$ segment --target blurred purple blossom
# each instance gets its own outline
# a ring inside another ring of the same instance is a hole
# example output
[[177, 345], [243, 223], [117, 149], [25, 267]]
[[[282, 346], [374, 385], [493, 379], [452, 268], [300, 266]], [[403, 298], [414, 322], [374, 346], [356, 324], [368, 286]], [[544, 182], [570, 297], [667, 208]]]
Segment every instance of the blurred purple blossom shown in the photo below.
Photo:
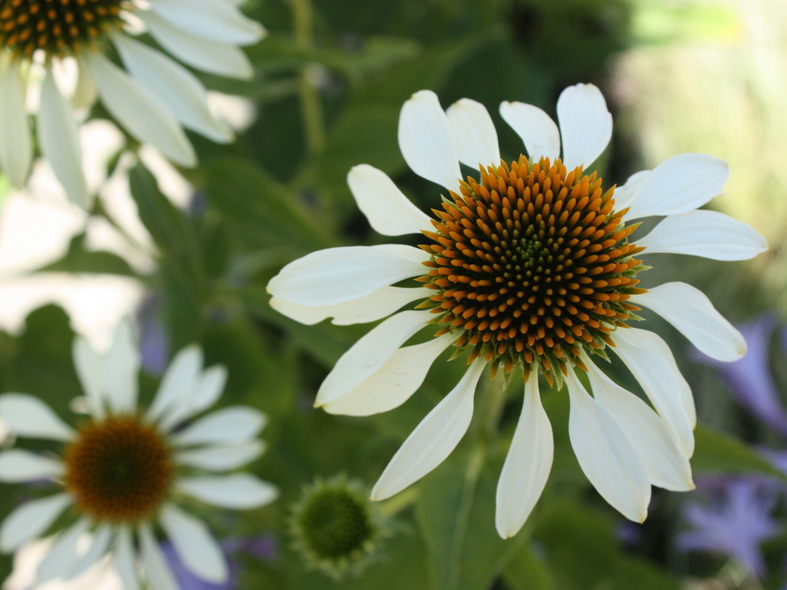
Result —
[[692, 528], [677, 537], [676, 544], [678, 549], [684, 551], [705, 551], [725, 555], [737, 561], [758, 577], [762, 577], [767, 570], [760, 548], [761, 542], [781, 532], [771, 514], [782, 488], [780, 484], [764, 478], [751, 477], [747, 478], [717, 478], [697, 486], [708, 494], [708, 503], [688, 502], [683, 506], [683, 518]]
[[163, 323], [160, 318], [160, 299], [158, 295], [152, 294], [144, 298], [137, 311], [137, 320], [140, 334], [139, 343], [142, 367], [149, 373], [160, 377], [166, 368], [169, 356], [169, 348]]
[[698, 360], [717, 367], [731, 386], [738, 401], [760, 420], [787, 436], [787, 414], [769, 368], [768, 356], [769, 346], [776, 324], [776, 318], [770, 314], [764, 314], [755, 320], [739, 327], [748, 345], [748, 353], [743, 359], [732, 363], [719, 362], [700, 354], [696, 355]]

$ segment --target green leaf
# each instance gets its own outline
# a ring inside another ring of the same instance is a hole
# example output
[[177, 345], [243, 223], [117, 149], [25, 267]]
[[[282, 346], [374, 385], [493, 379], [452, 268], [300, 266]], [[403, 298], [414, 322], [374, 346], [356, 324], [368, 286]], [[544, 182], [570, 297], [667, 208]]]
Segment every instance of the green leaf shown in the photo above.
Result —
[[774, 467], [772, 463], [741, 441], [727, 434], [699, 425], [695, 431], [695, 451], [691, 461], [694, 473], [709, 472], [729, 474], [744, 473], [757, 473], [777, 477], [787, 482], [787, 475]]
[[36, 270], [36, 272], [67, 272], [85, 274], [110, 274], [135, 277], [136, 273], [132, 270], [127, 261], [113, 253], [102, 251], [88, 251], [85, 246], [85, 235], [81, 234], [72, 238], [67, 251], [63, 257]]
[[525, 544], [509, 562], [502, 573], [503, 580], [514, 590], [556, 590], [557, 588], [554, 577], [543, 560], [536, 556], [531, 544]]

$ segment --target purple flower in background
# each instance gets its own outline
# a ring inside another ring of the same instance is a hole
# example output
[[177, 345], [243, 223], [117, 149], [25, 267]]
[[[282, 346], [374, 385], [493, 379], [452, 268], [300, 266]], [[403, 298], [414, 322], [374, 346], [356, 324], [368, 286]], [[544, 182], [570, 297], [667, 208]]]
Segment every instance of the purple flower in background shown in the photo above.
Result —
[[261, 536], [240, 539], [236, 538], [223, 541], [221, 545], [227, 559], [230, 573], [228, 580], [224, 583], [218, 584], [212, 583], [199, 578], [186, 569], [170, 544], [163, 545], [162, 550], [178, 582], [180, 590], [234, 590], [237, 586], [240, 569], [237, 558], [237, 553], [245, 553], [263, 560], [271, 561], [277, 559], [277, 551], [275, 539], [271, 536]]
[[137, 320], [139, 328], [139, 344], [142, 367], [149, 373], [160, 376], [165, 372], [169, 358], [169, 348], [163, 323], [159, 317], [161, 304], [159, 295], [151, 294], [146, 297], [140, 305], [137, 311]]
[[717, 367], [731, 386], [738, 401], [760, 420], [787, 436], [787, 412], [783, 405], [769, 368], [768, 357], [769, 346], [776, 324], [776, 318], [770, 314], [764, 314], [757, 319], [739, 327], [748, 345], [748, 353], [742, 360], [729, 363], [722, 363], [698, 354], [697, 359]]
[[771, 515], [778, 496], [782, 489], [780, 485], [767, 479], [751, 477], [747, 478], [721, 478], [702, 483], [701, 488], [709, 492], [710, 499], [706, 504], [687, 502], [683, 508], [683, 518], [692, 528], [679, 535], [676, 542], [678, 549], [684, 551], [705, 551], [725, 555], [737, 561], [758, 577], [762, 577], [767, 569], [759, 546], [763, 541], [777, 534], [779, 529]]

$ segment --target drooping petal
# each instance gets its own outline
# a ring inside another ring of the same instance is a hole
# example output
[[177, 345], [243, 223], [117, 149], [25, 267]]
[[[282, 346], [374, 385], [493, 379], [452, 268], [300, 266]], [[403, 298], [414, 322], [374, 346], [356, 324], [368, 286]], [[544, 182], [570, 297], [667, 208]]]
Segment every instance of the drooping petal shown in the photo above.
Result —
[[103, 363], [102, 372], [103, 391], [110, 407], [115, 413], [129, 413], [135, 411], [138, 397], [138, 373], [140, 365], [140, 354], [136, 346], [131, 323], [127, 318], [120, 321], [115, 331], [112, 343]]
[[372, 500], [383, 500], [401, 491], [437, 467], [454, 449], [466, 432], [472, 419], [474, 394], [477, 383], [486, 364], [479, 359], [472, 363], [457, 385], [421, 422], [405, 441], [389, 463], [373, 488], [371, 495]]
[[637, 240], [637, 245], [647, 248], [642, 254], [665, 253], [685, 254], [725, 261], [748, 260], [769, 249], [764, 237], [750, 226], [719, 212], [703, 210], [697, 210], [666, 217], [645, 236]]
[[40, 148], [71, 202], [86, 210], [91, 208], [92, 200], [82, 168], [82, 150], [79, 139], [78, 129], [72, 108], [60, 93], [51, 68], [47, 69], [41, 88], [40, 102], [37, 120], [37, 132]]
[[267, 419], [265, 415], [258, 411], [248, 407], [237, 406], [224, 408], [208, 415], [198, 420], [183, 430], [174, 434], [171, 439], [174, 445], [180, 447], [205, 444], [221, 444], [245, 442], [257, 436], [267, 423]]
[[405, 160], [410, 168], [421, 177], [441, 185], [450, 190], [458, 192], [461, 175], [458, 160], [458, 155], [452, 128], [447, 115], [442, 109], [435, 93], [426, 90], [417, 92], [403, 105], [399, 119], [398, 138], [400, 149]]
[[550, 422], [541, 402], [537, 374], [532, 374], [525, 385], [525, 395], [522, 411], [498, 483], [496, 495], [496, 527], [499, 535], [503, 538], [511, 538], [521, 529], [541, 495], [548, 479], [554, 457], [554, 441]]
[[25, 185], [32, 162], [33, 154], [32, 142], [25, 103], [25, 82], [20, 71], [19, 63], [15, 61], [8, 63], [8, 56], [0, 56], [0, 122], [0, 168], [14, 186], [21, 187]]
[[384, 412], [402, 405], [421, 385], [434, 361], [458, 336], [447, 334], [423, 343], [400, 348], [373, 374], [353, 389], [322, 406], [325, 411], [332, 414], [363, 416]]
[[[300, 305], [313, 306], [333, 305], [359, 299], [393, 283], [424, 273], [425, 269], [421, 263], [379, 247], [353, 246], [326, 249], [313, 252], [286, 265], [268, 284], [268, 292], [275, 296]], [[423, 251], [422, 261], [428, 260], [428, 255]]]
[[185, 63], [197, 69], [217, 75], [242, 79], [251, 79], [254, 74], [254, 68], [245, 53], [233, 44], [213, 41], [208, 40], [188, 33], [174, 26], [153, 11], [140, 10], [135, 13], [143, 20], [154, 39], [170, 53]]
[[561, 94], [557, 103], [557, 112], [563, 144], [563, 162], [569, 171], [583, 164], [586, 170], [607, 147], [612, 135], [612, 117], [607, 108], [605, 100], [599, 89], [591, 84], [580, 84], [566, 88]]
[[57, 477], [63, 473], [65, 467], [61, 461], [19, 449], [10, 449], [0, 453], [0, 481], [8, 483], [17, 483], [26, 482]]
[[29, 395], [13, 393], [9, 393], [0, 396], [0, 416], [9, 430], [18, 436], [40, 438], [65, 441], [69, 441], [75, 436], [75, 432], [68, 426], [43, 402], [37, 398]]
[[100, 53], [88, 53], [83, 62], [89, 68], [96, 82], [102, 99], [107, 109], [123, 126], [132, 135], [143, 143], [150, 143], [158, 149], [169, 159], [177, 164], [187, 167], [193, 167], [196, 163], [196, 153], [174, 116], [155, 94], [134, 80]]
[[386, 174], [379, 169], [363, 164], [352, 167], [346, 179], [359, 208], [364, 214], [374, 230], [383, 235], [394, 236], [433, 230], [430, 218], [416, 207], [412, 203]]
[[685, 491], [694, 489], [689, 461], [680, 450], [672, 432], [658, 415], [643, 401], [638, 397], [619, 386], [608, 377], [588, 358], [585, 362], [594, 397], [598, 404], [612, 416], [631, 443], [643, 463], [652, 483], [660, 487], [676, 491]]
[[497, 134], [492, 120], [486, 108], [481, 103], [464, 97], [449, 107], [446, 112], [453, 131], [459, 161], [475, 169], [480, 165], [488, 166], [492, 165], [496, 167], [500, 160], [500, 154]]
[[508, 124], [520, 137], [523, 141], [530, 161], [537, 162], [542, 157], [549, 158], [552, 163], [560, 156], [560, 133], [557, 125], [547, 113], [535, 106], [519, 102], [503, 102], [500, 106], [500, 113], [502, 117]]
[[742, 334], [719, 313], [705, 294], [692, 286], [681, 282], [671, 282], [649, 289], [647, 293], [632, 297], [632, 302], [649, 308], [669, 322], [696, 346], [701, 351], [712, 358], [725, 362], [733, 362], [745, 356], [747, 349], [746, 342]]
[[354, 388], [370, 377], [387, 362], [399, 347], [426, 325], [431, 315], [428, 311], [404, 311], [388, 318], [381, 323], [356, 342], [338, 361], [319, 388], [315, 404], [320, 406], [336, 399]]
[[89, 70], [83, 67], [77, 67], [77, 82], [71, 99], [71, 103], [74, 109], [83, 109], [88, 108], [94, 104], [98, 97], [96, 85]]
[[241, 467], [256, 459], [263, 453], [265, 446], [261, 441], [256, 440], [245, 443], [187, 450], [176, 453], [175, 459], [178, 464], [190, 466], [209, 471], [227, 471]]
[[628, 178], [625, 184], [616, 188], [614, 192], [615, 205], [615, 209], [619, 211], [629, 206], [632, 200], [635, 196], [651, 173], [651, 170], [644, 170], [633, 174]]
[[140, 586], [136, 566], [133, 546], [133, 542], [130, 530], [125, 526], [120, 526], [118, 529], [114, 547], [112, 552], [115, 569], [121, 580], [124, 590], [139, 590]]
[[270, 306], [288, 317], [306, 325], [313, 325], [331, 317], [335, 318], [330, 322], [336, 325], [348, 325], [371, 322], [379, 320], [390, 315], [409, 303], [421, 299], [425, 299], [433, 294], [430, 290], [423, 288], [409, 288], [385, 286], [370, 294], [360, 298], [338, 304], [321, 306], [308, 306], [297, 304], [275, 296], [269, 301]]
[[163, 377], [157, 393], [147, 413], [147, 418], [154, 421], [158, 419], [170, 409], [172, 405], [180, 400], [184, 401], [195, 388], [199, 379], [203, 361], [203, 356], [201, 348], [195, 344], [187, 347], [178, 352], [169, 365]]
[[88, 530], [90, 524], [88, 519], [83, 517], [78, 520], [65, 531], [59, 534], [54, 542], [47, 551], [46, 555], [37, 568], [36, 577], [36, 584], [42, 584], [61, 576], [67, 572], [69, 568], [73, 566], [77, 557], [77, 545], [80, 539]]
[[239, 473], [223, 476], [211, 476], [187, 478], [180, 479], [177, 484], [178, 489], [184, 493], [209, 504], [225, 508], [236, 509], [248, 509], [257, 508], [270, 503], [278, 497], [279, 493], [276, 487], [248, 473]]
[[72, 354], [76, 370], [86, 397], [90, 413], [95, 419], [102, 420], [106, 414], [102, 392], [102, 360], [85, 339], [78, 337], [73, 341]]
[[138, 80], [157, 95], [182, 125], [220, 143], [227, 143], [233, 139], [233, 133], [230, 127], [217, 119], [208, 106], [207, 92], [201, 82], [187, 70], [165, 55], [141, 43], [122, 33], [112, 35], [113, 42], [120, 53], [124, 64], [133, 77]]
[[566, 379], [570, 400], [569, 433], [572, 446], [583, 471], [600, 495], [612, 506], [627, 518], [636, 522], [643, 522], [646, 517], [651, 494], [649, 477], [638, 455], [614, 418], [588, 394], [571, 369]]
[[23, 504], [12, 511], [5, 519], [0, 527], [0, 549], [5, 553], [13, 551], [23, 543], [38, 537], [43, 534], [72, 501], [71, 496], [65, 493], [55, 495], [30, 501]]
[[714, 157], [702, 154], [685, 153], [674, 156], [664, 161], [647, 175], [639, 189], [630, 201], [630, 212], [625, 216], [627, 220], [656, 215], [673, 215], [690, 211], [705, 204], [720, 193], [729, 176], [729, 168], [726, 162]]
[[109, 547], [112, 536], [112, 526], [104, 524], [99, 526], [94, 533], [88, 550], [76, 561], [66, 574], [65, 579], [71, 579], [79, 576], [86, 571], [105, 555]]
[[669, 348], [658, 335], [648, 331], [631, 328], [617, 330], [614, 337], [616, 346], [613, 350], [624, 362], [640, 384], [655, 408], [672, 430], [684, 455], [689, 457], [693, 454], [694, 446], [693, 428], [696, 417], [690, 388], [681, 374], [671, 354], [667, 358], [663, 346], [669, 353]]
[[193, 35], [212, 41], [242, 45], [249, 45], [257, 42], [264, 36], [265, 32], [262, 26], [256, 21], [246, 18], [233, 6], [227, 3], [210, 0], [157, 0], [150, 4], [151, 8], [174, 26]]
[[138, 527], [138, 536], [140, 543], [141, 557], [145, 573], [148, 581], [151, 588], [157, 590], [179, 590], [180, 587], [157, 541], [156, 541], [151, 528], [148, 524], [143, 524]]
[[199, 520], [183, 511], [173, 504], [166, 504], [161, 511], [160, 521], [182, 563], [193, 573], [207, 581], [218, 583], [226, 582], [228, 576], [228, 567], [221, 549], [204, 524]]

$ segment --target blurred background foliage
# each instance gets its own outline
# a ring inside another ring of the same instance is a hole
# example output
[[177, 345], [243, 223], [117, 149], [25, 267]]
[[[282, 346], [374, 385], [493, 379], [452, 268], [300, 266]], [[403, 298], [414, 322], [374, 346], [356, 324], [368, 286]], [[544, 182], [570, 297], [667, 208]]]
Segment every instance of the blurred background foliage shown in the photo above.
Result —
[[[425, 211], [435, 204], [436, 188], [407, 169], [397, 146], [396, 132], [400, 106], [415, 90], [434, 89], [445, 107], [463, 96], [485, 103], [496, 124], [504, 157], [515, 157], [523, 149], [519, 140], [496, 112], [503, 99], [536, 104], [554, 116], [556, 98], [566, 85], [591, 81], [602, 88], [615, 118], [614, 141], [597, 166], [609, 183], [622, 184], [630, 174], [685, 150], [707, 153], [727, 159], [733, 171], [725, 194], [710, 205], [752, 224], [771, 241], [771, 251], [748, 263], [722, 263], [663, 255], [644, 285], [681, 279], [703, 289], [727, 317], [740, 324], [769, 310], [778, 325], [787, 310], [784, 250], [787, 113], [783, 106], [787, 68], [787, 4], [778, 0], [248, 0], [243, 9], [269, 29], [269, 37], [248, 51], [258, 75], [249, 83], [202, 76], [210, 88], [248, 98], [258, 116], [232, 145], [220, 146], [191, 135], [200, 155], [199, 168], [179, 171], [194, 188], [189, 206], [176, 205], [164, 195], [153, 174], [139, 161], [127, 172], [134, 203], [155, 251], [153, 267], [140, 271], [118, 254], [86, 247], [86, 236], [78, 231], [63, 254], [40, 271], [134, 277], [149, 295], [138, 313], [141, 338], [159, 338], [143, 386], [153, 392], [160, 368], [176, 350], [196, 340], [204, 347], [208, 362], [227, 365], [230, 377], [222, 404], [251, 404], [269, 413], [268, 452], [252, 469], [280, 487], [283, 495], [276, 504], [245, 515], [203, 514], [220, 537], [272, 536], [277, 544], [276, 558], [240, 557], [244, 568], [238, 587], [287, 589], [564, 590], [778, 589], [785, 585], [784, 474], [758, 450], [764, 445], [779, 451], [786, 441], [759, 420], [717, 368], [703, 363], [676, 331], [653, 315], [646, 318], [669, 341], [695, 393], [699, 414], [694, 469], [699, 491], [680, 495], [657, 490], [645, 525], [628, 524], [594, 493], [579, 469], [567, 439], [568, 396], [547, 390], [543, 396], [556, 435], [556, 460], [546, 492], [524, 530], [512, 540], [500, 541], [494, 529], [494, 489], [521, 405], [521, 382], [514, 378], [504, 408], [481, 406], [470, 434], [447, 461], [414, 488], [380, 506], [392, 524], [375, 562], [360, 575], [338, 582], [305, 568], [286, 531], [287, 511], [313, 477], [343, 472], [371, 486], [402, 440], [457, 380], [462, 367], [437, 362], [411, 402], [386, 414], [364, 418], [335, 417], [312, 408], [316, 389], [335, 361], [369, 326], [298, 325], [269, 308], [265, 285], [283, 264], [318, 248], [380, 242], [355, 205], [345, 180], [351, 166], [365, 162], [383, 170]], [[769, 513], [778, 530], [762, 547], [768, 568], [757, 578], [732, 550], [685, 552], [676, 541], [690, 526], [683, 517], [686, 503], [703, 501], [703, 477], [760, 477], [776, 483], [779, 499]], [[0, 333], [0, 390], [36, 393], [63, 414], [79, 391], [70, 356], [73, 323], [62, 308], [49, 304], [30, 313], [21, 328]], [[3, 486], [0, 496], [2, 514], [32, 491]], [[765, 365], [784, 366], [785, 352], [766, 340]], [[118, 225], [117, 214], [100, 204], [91, 215]], [[613, 364], [617, 379], [635, 389], [630, 376]], [[10, 561], [0, 557], [0, 573], [10, 572]], [[10, 192], [0, 177], [0, 196]]]

